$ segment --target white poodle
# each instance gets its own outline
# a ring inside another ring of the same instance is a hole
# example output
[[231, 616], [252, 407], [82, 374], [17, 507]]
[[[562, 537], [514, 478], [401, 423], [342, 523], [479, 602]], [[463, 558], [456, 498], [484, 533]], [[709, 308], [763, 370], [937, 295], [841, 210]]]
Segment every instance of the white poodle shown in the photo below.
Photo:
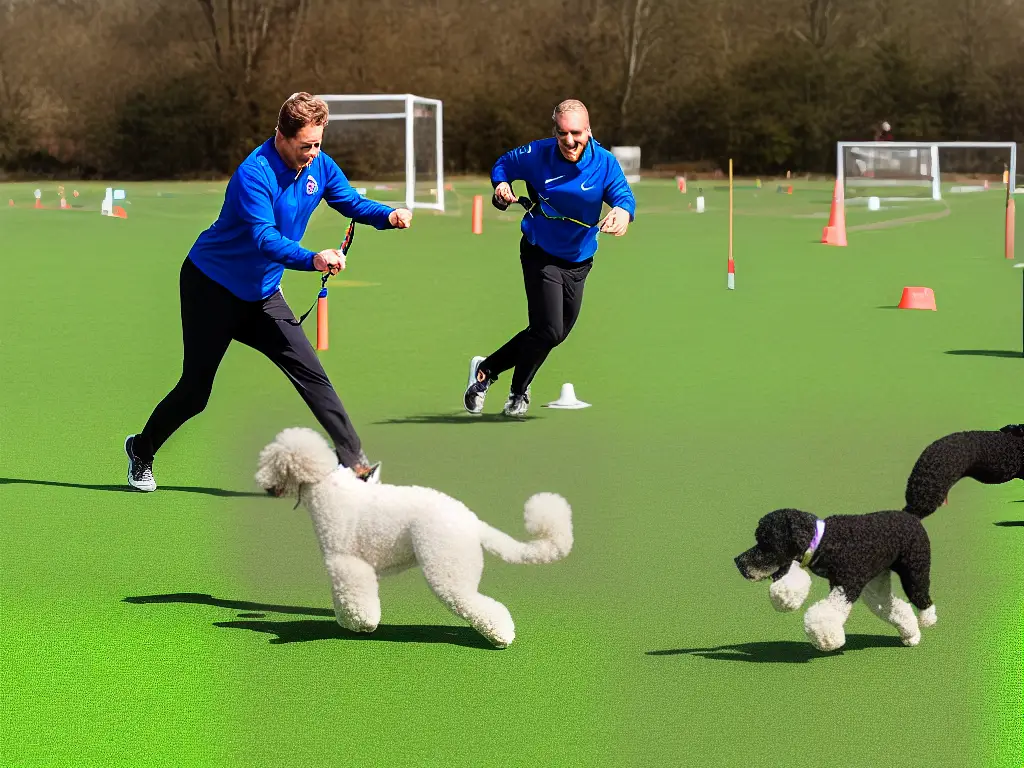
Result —
[[497, 648], [510, 646], [515, 637], [513, 620], [505, 605], [477, 591], [484, 567], [483, 549], [510, 563], [552, 563], [569, 555], [573, 541], [570, 505], [560, 495], [539, 492], [528, 499], [525, 506], [525, 528], [534, 538], [524, 544], [483, 522], [461, 502], [431, 488], [364, 483], [351, 470], [338, 465], [336, 455], [319, 432], [305, 428], [287, 428], [260, 452], [256, 480], [259, 486], [275, 496], [295, 494], [310, 514], [331, 581], [336, 617], [339, 625], [353, 631], [373, 632], [382, 618], [378, 592], [378, 576], [396, 573], [418, 564], [435, 595], [453, 612], [465, 619]]

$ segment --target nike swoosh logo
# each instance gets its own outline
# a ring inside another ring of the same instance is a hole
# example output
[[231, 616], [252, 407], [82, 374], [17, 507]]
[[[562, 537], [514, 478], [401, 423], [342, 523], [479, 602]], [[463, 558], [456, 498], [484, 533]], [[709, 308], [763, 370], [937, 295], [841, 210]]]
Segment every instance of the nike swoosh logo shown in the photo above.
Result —
[[595, 185], [591, 185], [590, 187], [585, 186], [585, 184], [581, 183], [581, 190], [586, 191], [593, 189]]
[[545, 184], [555, 181], [564, 177], [564, 174], [562, 175], [547, 179], [545, 179]]

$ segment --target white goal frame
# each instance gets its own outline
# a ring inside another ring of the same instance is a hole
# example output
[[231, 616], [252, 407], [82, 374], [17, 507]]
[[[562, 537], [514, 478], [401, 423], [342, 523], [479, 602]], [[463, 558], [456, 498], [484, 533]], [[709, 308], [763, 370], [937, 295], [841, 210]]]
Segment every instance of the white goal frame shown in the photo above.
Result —
[[[389, 119], [405, 121], [405, 207], [411, 210], [418, 208], [445, 211], [443, 160], [443, 104], [441, 100], [407, 94], [318, 94], [317, 98], [324, 100], [329, 107], [329, 121], [363, 121]], [[436, 109], [435, 142], [435, 175], [436, 202], [421, 202], [416, 200], [416, 165], [414, 131], [415, 109], [416, 105], [428, 105]], [[385, 112], [349, 113], [330, 111], [332, 103], [343, 102], [361, 102], [380, 101], [399, 103], [403, 106], [402, 111]]]
[[[980, 149], [990, 148], [995, 149], [1008, 149], [1010, 153], [1008, 176], [1009, 193], [1014, 195], [1017, 191], [1015, 183], [1017, 148], [1016, 142], [961, 142], [957, 141], [923, 142], [890, 142], [868, 141], [864, 142], [840, 141], [837, 144], [837, 165], [836, 178], [842, 182], [844, 191], [847, 183], [844, 164], [845, 149], [851, 147], [878, 149], [921, 149], [929, 151], [931, 160], [930, 167], [930, 177], [925, 177], [932, 188], [932, 200], [941, 200], [941, 169], [939, 161], [939, 150], [945, 148]], [[900, 186], [908, 186], [914, 183], [909, 180], [894, 180], [892, 184]], [[871, 185], [883, 186], [884, 182], [880, 183], [876, 180]]]

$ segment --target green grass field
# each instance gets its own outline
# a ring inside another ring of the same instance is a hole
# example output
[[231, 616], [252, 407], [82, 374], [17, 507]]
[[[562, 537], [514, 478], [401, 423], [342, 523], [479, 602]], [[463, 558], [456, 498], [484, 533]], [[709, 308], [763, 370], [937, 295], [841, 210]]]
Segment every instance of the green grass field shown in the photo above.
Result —
[[[708, 212], [697, 216], [669, 180], [637, 183], [639, 216], [624, 239], [602, 239], [579, 324], [534, 380], [530, 418], [511, 422], [498, 417], [509, 377], [496, 384], [482, 420], [464, 415], [460, 402], [470, 355], [489, 353], [525, 324], [516, 215], [486, 208], [484, 235], [470, 234], [471, 195], [489, 190], [485, 182], [457, 181], [445, 215], [418, 213], [408, 233], [358, 228], [346, 273], [331, 285], [331, 348], [321, 356], [386, 482], [431, 485], [461, 498], [489, 522], [522, 536], [522, 504], [533, 491], [557, 490], [573, 504], [576, 545], [565, 562], [516, 567], [488, 557], [481, 589], [509, 606], [518, 635], [510, 649], [494, 651], [432, 596], [417, 570], [382, 582], [383, 625], [369, 637], [346, 633], [334, 623], [327, 579], [306, 511], [258, 494], [253, 479], [257, 451], [284, 426], [316, 424], [284, 376], [259, 354], [237, 344], [228, 351], [207, 410], [172, 437], [155, 461], [158, 493], [128, 492], [122, 446], [181, 373], [177, 271], [195, 236], [215, 218], [222, 201], [222, 182], [127, 184], [126, 220], [99, 216], [103, 184], [79, 184], [81, 209], [55, 210], [55, 183], [43, 185], [48, 210], [32, 210], [32, 184], [0, 185], [0, 254], [5, 286], [0, 327], [0, 604], [3, 618], [0, 762], [5, 766], [562, 766], [1021, 766], [1024, 486], [961, 483], [928, 523], [939, 624], [911, 649], [861, 604], [852, 612], [842, 653], [817, 654], [804, 637], [801, 615], [773, 612], [765, 585], [744, 582], [731, 559], [752, 544], [756, 519], [774, 508], [791, 505], [823, 515], [902, 507], [905, 479], [920, 450], [943, 433], [1020, 423], [1022, 276], [1003, 255], [1003, 196], [997, 191], [887, 207], [847, 206], [848, 248], [819, 245], [831, 198], [831, 185], [795, 182], [792, 196], [742, 182], [735, 191], [736, 291], [726, 291], [727, 182], [703, 182]], [[322, 205], [303, 240], [310, 248], [336, 247], [346, 221]], [[317, 296], [318, 275], [289, 272], [283, 289], [297, 314]], [[939, 311], [896, 311], [903, 286], [932, 287]], [[567, 380], [594, 407], [576, 412], [545, 409]]]

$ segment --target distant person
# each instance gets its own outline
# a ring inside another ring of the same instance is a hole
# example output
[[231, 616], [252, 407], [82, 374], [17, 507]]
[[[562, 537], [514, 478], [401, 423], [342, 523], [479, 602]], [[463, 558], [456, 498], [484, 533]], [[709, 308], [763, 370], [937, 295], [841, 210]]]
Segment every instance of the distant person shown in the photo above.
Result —
[[884, 121], [881, 124], [879, 129], [876, 133], [875, 141], [881, 141], [890, 142], [894, 140], [889, 123]]
[[[522, 416], [528, 409], [530, 384], [551, 350], [565, 340], [580, 314], [585, 283], [598, 247], [598, 231], [617, 236], [624, 235], [635, 214], [635, 199], [616, 157], [592, 138], [588, 110], [579, 100], [565, 100], [556, 107], [552, 115], [554, 137], [538, 140], [507, 152], [496, 161], [490, 174], [494, 192], [492, 203], [503, 210], [518, 199], [510, 182], [524, 180], [532, 206], [521, 221], [520, 255], [528, 308], [528, 326], [488, 357], [474, 357], [470, 363], [469, 382], [464, 394], [464, 408], [471, 414], [481, 414], [487, 390], [502, 372], [514, 368], [508, 399], [502, 412], [508, 416]], [[603, 223], [597, 227], [604, 202], [612, 208]]]
[[322, 199], [341, 214], [380, 230], [409, 228], [413, 213], [403, 208], [394, 209], [359, 195], [332, 158], [320, 150], [329, 112], [326, 102], [302, 91], [289, 97], [280, 108], [275, 135], [256, 148], [237, 168], [228, 183], [222, 208], [215, 223], [199, 235], [180, 268], [180, 305], [183, 345], [182, 375], [176, 385], [155, 408], [141, 432], [128, 436], [123, 447], [128, 457], [128, 484], [147, 493], [157, 488], [152, 469], [155, 453], [180, 426], [206, 408], [218, 366], [233, 339], [262, 353], [283, 371], [334, 443], [339, 462], [367, 482], [380, 482], [380, 463], [371, 466], [349, 417], [312, 347], [281, 292], [280, 285], [284, 269], [335, 274], [346, 267], [344, 253], [333, 248], [315, 253], [299, 245], [309, 220]]

